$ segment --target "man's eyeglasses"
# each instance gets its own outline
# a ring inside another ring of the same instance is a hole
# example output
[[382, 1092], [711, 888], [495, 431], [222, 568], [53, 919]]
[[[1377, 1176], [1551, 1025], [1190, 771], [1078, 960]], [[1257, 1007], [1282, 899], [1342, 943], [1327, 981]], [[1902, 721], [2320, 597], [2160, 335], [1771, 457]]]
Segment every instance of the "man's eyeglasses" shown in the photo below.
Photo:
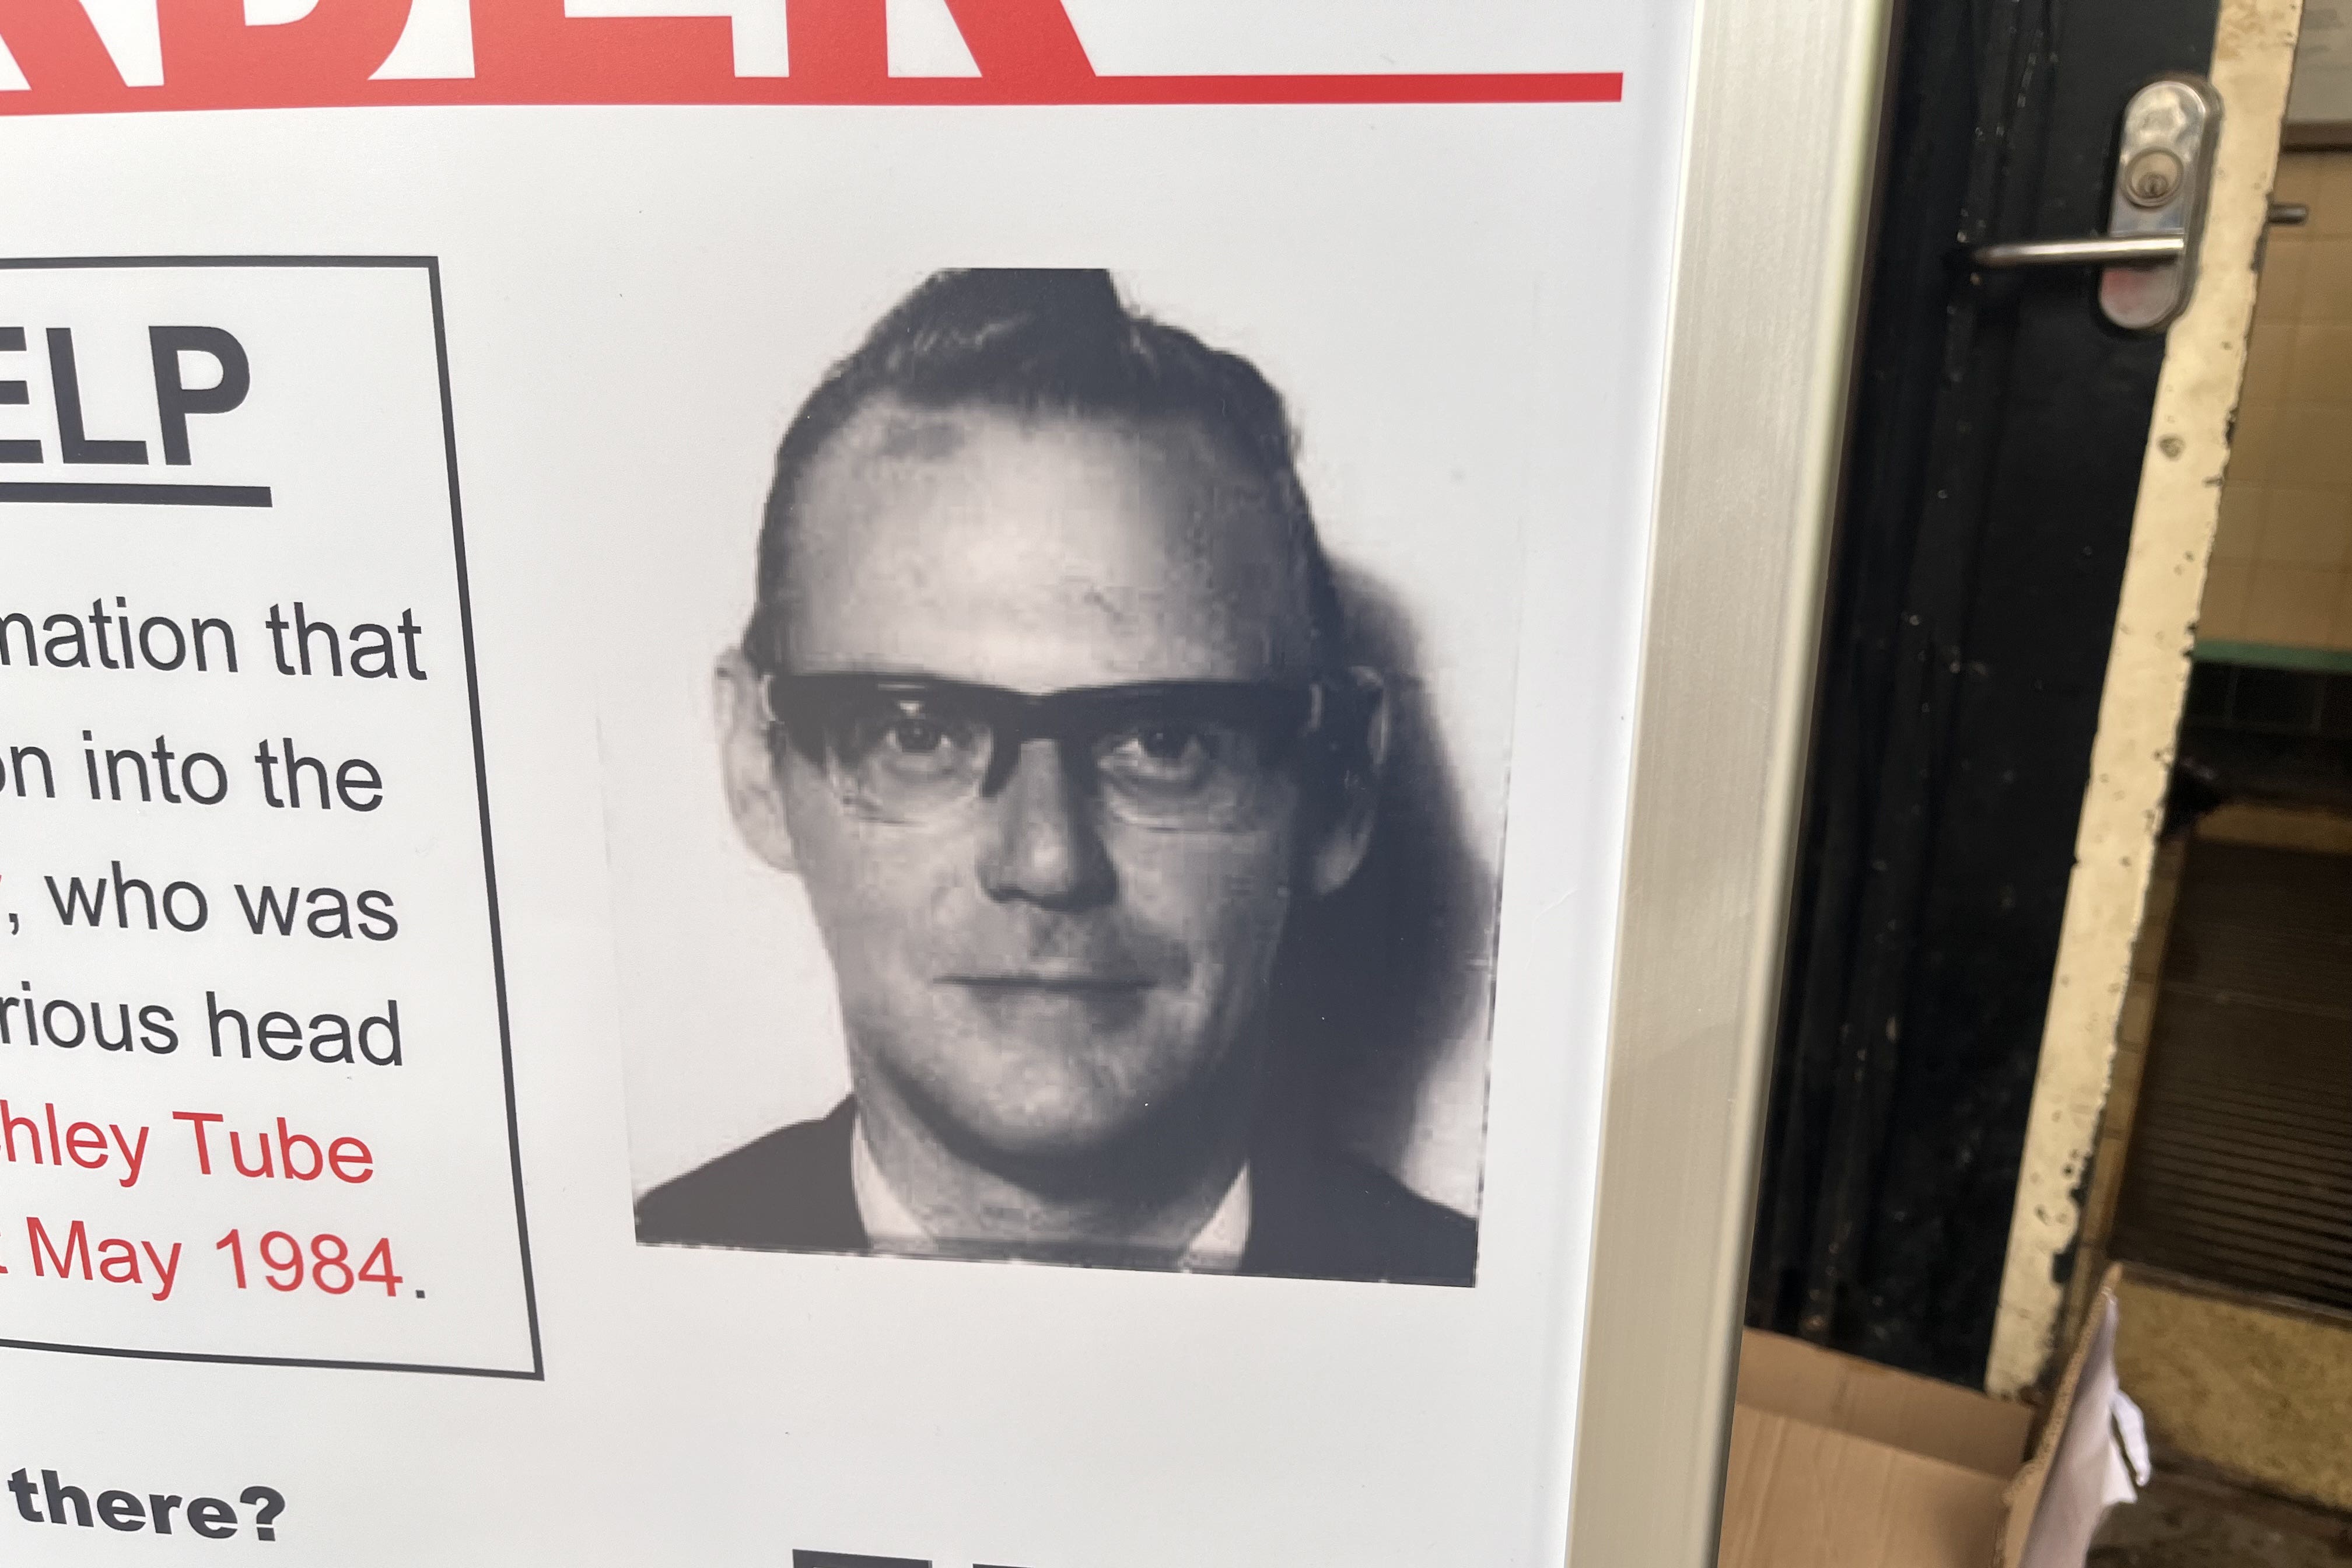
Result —
[[938, 679], [853, 672], [769, 675], [761, 684], [768, 717], [799, 753], [822, 769], [845, 807], [869, 819], [905, 823], [929, 821], [1001, 789], [1013, 774], [1024, 745], [1035, 739], [1054, 742], [1065, 766], [1108, 815], [1132, 826], [1169, 831], [1234, 829], [1255, 822], [1286, 763], [1310, 736], [1328, 737], [1341, 721], [1342, 689], [1319, 682], [1171, 681], [1069, 689], [1035, 697], [995, 687]]

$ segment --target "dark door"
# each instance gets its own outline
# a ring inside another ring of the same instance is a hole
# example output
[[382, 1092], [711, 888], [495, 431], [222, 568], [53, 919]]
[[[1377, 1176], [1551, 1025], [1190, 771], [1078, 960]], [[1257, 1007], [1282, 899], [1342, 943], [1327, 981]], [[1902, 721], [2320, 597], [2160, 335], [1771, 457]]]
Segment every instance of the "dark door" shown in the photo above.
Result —
[[1904, 16], [1835, 574], [1751, 1277], [1750, 1321], [1958, 1382], [1979, 1382], [1991, 1336], [2015, 1183], [2163, 340], [2112, 327], [2099, 313], [2094, 269], [1976, 270], [1967, 252], [1983, 242], [2095, 235], [2106, 230], [2121, 113], [2136, 89], [2164, 73], [2204, 73], [2213, 50], [2217, 0], [1914, 0]]

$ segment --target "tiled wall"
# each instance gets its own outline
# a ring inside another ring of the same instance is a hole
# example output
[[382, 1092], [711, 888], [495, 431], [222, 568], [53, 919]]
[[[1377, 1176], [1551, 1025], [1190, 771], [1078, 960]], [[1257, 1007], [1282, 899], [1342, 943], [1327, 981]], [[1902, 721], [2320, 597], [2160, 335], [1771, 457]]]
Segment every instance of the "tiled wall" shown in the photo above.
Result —
[[2272, 227], [2199, 633], [2200, 639], [2352, 651], [2352, 151], [2284, 153], [2273, 199], [2311, 207], [2307, 226]]

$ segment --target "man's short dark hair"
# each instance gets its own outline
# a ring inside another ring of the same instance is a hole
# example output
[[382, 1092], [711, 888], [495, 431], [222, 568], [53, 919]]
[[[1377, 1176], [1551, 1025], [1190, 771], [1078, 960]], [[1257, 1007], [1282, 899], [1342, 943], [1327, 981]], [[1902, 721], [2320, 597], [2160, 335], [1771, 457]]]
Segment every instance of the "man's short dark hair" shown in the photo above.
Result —
[[1100, 269], [982, 268], [936, 272], [882, 319], [856, 351], [835, 365], [800, 409], [781, 443], [758, 548], [757, 603], [744, 638], [744, 656], [762, 674], [782, 666], [786, 572], [800, 489], [822, 449], [862, 408], [881, 398], [929, 411], [980, 405], [1025, 416], [1058, 416], [1119, 421], [1189, 420], [1260, 486], [1295, 554], [1307, 602], [1311, 658], [1319, 668], [1338, 666], [1344, 642], [1339, 597], [1295, 464], [1295, 436], [1280, 395], [1249, 361], [1127, 308], [1108, 273]]

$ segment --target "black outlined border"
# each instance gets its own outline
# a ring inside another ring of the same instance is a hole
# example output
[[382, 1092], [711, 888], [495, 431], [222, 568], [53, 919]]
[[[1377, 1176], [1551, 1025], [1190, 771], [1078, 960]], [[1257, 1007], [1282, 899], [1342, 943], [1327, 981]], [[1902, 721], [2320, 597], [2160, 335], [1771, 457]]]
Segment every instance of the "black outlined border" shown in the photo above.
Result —
[[0, 1347], [144, 1360], [396, 1372], [542, 1381], [545, 1373], [524, 1196], [509, 1019], [466, 551], [447, 343], [438, 258], [426, 256], [187, 257], [0, 258], [0, 272], [27, 270], [205, 268], [416, 268], [425, 275], [430, 299], [440, 395], [457, 590], [466, 671], [489, 935], [518, 1238], [531, 1363], [529, 1370], [99, 1347], [0, 1338]]

